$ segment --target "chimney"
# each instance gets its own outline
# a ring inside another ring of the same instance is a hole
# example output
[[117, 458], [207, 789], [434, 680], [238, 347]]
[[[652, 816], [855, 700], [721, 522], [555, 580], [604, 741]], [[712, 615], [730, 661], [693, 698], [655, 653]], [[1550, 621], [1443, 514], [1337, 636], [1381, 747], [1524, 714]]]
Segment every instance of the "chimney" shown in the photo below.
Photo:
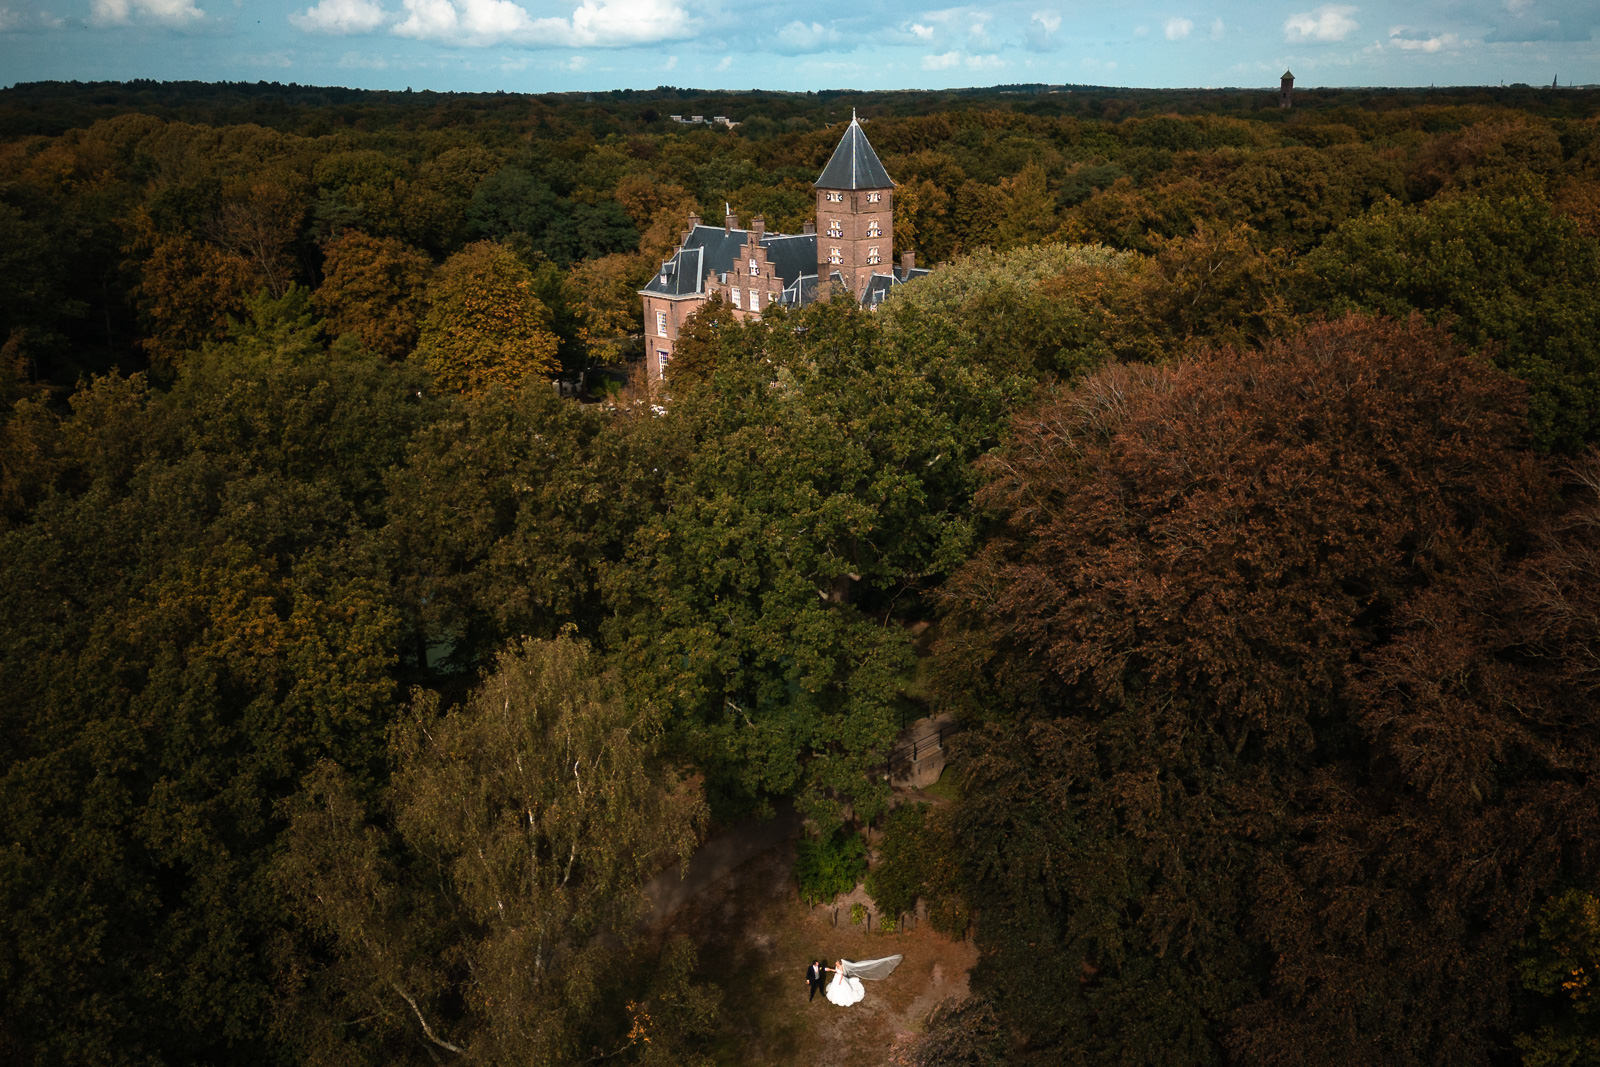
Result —
[[915, 253], [912, 251], [904, 251], [901, 257], [901, 270], [902, 280], [909, 277], [915, 266]]
[[758, 245], [764, 235], [765, 224], [763, 215], [755, 215], [751, 221], [751, 228], [754, 233], [754, 240]]
[[738, 228], [738, 219], [737, 214], [731, 211], [731, 207], [725, 204], [725, 232]]
[[803, 223], [802, 230], [802, 235], [816, 235], [816, 230], [815, 222], [812, 220], [807, 220]]
[[687, 227], [679, 243], [682, 245], [687, 244], [688, 240], [694, 229], [700, 225], [701, 219], [697, 213], [689, 212], [687, 220]]

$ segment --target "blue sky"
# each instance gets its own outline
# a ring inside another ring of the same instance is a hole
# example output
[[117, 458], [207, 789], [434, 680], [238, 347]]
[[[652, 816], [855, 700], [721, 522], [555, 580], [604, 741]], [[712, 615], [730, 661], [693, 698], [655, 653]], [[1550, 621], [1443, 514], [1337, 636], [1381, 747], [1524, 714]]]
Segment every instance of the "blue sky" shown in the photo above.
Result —
[[1284, 68], [1293, 69], [1299, 86], [1550, 84], [1600, 83], [1600, 3], [1595, 0], [1436, 0], [1341, 3], [1144, 0], [1065, 6], [1022, 0], [929, 8], [896, 0], [818, 0], [805, 4], [738, 0], [0, 0], [0, 86], [35, 80], [124, 80], [134, 78], [293, 82], [371, 88], [533, 92], [677, 86], [720, 89], [942, 88], [1019, 82], [1078, 83], [1161, 88], [1275, 85]]

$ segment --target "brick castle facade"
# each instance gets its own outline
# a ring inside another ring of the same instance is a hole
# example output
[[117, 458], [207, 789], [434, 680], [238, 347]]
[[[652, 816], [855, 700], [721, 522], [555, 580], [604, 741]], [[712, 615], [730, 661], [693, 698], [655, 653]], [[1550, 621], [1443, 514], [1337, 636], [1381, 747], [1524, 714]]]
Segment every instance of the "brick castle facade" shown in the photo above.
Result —
[[653, 387], [664, 381], [678, 334], [687, 318], [713, 297], [725, 299], [738, 319], [758, 318], [773, 306], [800, 307], [843, 289], [866, 306], [875, 307], [892, 288], [929, 273], [916, 267], [910, 252], [893, 264], [893, 215], [894, 185], [854, 116], [828, 163], [815, 182], [816, 219], [797, 235], [767, 233], [762, 216], [753, 218], [745, 229], [730, 210], [720, 226], [706, 225], [692, 214], [678, 248], [640, 294], [643, 301], [647, 376]]

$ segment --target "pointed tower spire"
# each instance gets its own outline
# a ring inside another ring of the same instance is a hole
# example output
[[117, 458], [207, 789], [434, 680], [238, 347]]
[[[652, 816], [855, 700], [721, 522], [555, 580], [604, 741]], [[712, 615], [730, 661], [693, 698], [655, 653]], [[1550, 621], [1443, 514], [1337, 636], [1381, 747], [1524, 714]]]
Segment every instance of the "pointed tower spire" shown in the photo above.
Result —
[[859, 300], [876, 274], [892, 274], [894, 184], [865, 135], [853, 109], [851, 122], [815, 184], [817, 215], [817, 272], [820, 285], [836, 275]]
[[868, 141], [853, 110], [851, 122], [829, 161], [814, 185], [821, 189], [847, 190], [892, 188], [893, 184], [879, 158]]

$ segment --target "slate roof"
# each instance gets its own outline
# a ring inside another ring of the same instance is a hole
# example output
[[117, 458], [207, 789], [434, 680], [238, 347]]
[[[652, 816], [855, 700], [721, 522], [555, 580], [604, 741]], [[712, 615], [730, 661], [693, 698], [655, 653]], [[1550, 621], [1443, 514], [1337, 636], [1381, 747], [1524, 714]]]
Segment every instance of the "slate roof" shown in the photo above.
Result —
[[892, 188], [894, 184], [860, 127], [858, 120], [854, 117], [832, 156], [814, 185], [818, 188], [839, 190], [882, 189]]
[[[747, 242], [750, 231], [699, 224], [693, 228], [678, 251], [666, 262], [641, 292], [672, 297], [689, 297], [703, 293], [704, 279], [709, 272], [722, 274], [732, 269]], [[809, 272], [814, 276], [817, 256], [815, 235], [762, 234], [761, 246], [766, 250], [769, 265], [786, 288], [792, 287], [801, 276]]]
[[874, 273], [869, 280], [862, 297], [862, 305], [868, 307], [876, 307], [889, 293], [894, 287], [929, 274], [929, 269], [914, 268], [903, 275], [892, 272], [888, 274]]

